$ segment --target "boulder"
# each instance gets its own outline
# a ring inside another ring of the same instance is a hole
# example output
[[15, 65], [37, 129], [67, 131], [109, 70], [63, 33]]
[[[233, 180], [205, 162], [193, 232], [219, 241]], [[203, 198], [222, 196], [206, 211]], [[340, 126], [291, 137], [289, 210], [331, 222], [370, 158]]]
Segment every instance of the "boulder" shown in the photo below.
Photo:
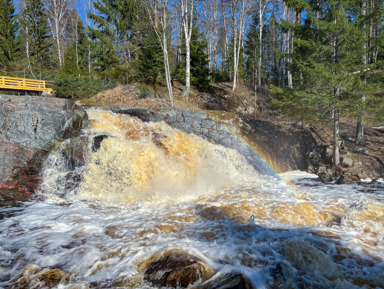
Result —
[[208, 289], [250, 289], [252, 288], [249, 283], [248, 281], [242, 274], [238, 273], [233, 273], [226, 276], [220, 281], [210, 286]]
[[346, 168], [348, 167], [352, 167], [353, 165], [353, 160], [351, 158], [347, 157], [343, 157], [341, 160], [341, 163], [342, 167]]
[[204, 267], [197, 259], [190, 255], [175, 253], [171, 253], [171, 254], [154, 261], [146, 268], [144, 275], [144, 279], [156, 287], [186, 288], [188, 286], [202, 281]]
[[317, 173], [317, 174], [319, 178], [322, 182], [327, 183], [332, 181], [332, 176], [333, 172], [325, 167], [319, 167]]
[[334, 280], [341, 277], [341, 272], [335, 263], [323, 252], [309, 244], [297, 238], [292, 238], [284, 241], [283, 243], [284, 255], [292, 264], [296, 268], [305, 274], [309, 274], [314, 275], [315, 279], [320, 280], [324, 278], [331, 280]]
[[[62, 99], [31, 96], [0, 95], [0, 154], [2, 158], [0, 165], [0, 187], [3, 191], [18, 191], [26, 196], [37, 188], [39, 181], [39, 171], [50, 150], [54, 147], [57, 142], [78, 135], [81, 129], [83, 120], [87, 118], [85, 111], [68, 100]], [[8, 186], [10, 182], [17, 185]]]
[[63, 271], [59, 269], [41, 268], [33, 264], [28, 264], [24, 269], [18, 277], [14, 283], [12, 288], [18, 289], [25, 288], [54, 288], [61, 284], [67, 284], [70, 278], [70, 274]]

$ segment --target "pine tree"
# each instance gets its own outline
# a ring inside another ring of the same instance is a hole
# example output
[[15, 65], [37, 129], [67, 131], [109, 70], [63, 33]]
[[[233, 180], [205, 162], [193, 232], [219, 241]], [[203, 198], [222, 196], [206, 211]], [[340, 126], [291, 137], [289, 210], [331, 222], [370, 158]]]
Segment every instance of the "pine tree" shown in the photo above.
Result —
[[15, 13], [15, 8], [12, 0], [0, 0], [0, 66], [6, 75], [12, 68], [12, 64], [19, 59], [21, 55], [22, 44], [19, 36], [18, 35], [19, 24], [17, 15]]
[[26, 0], [24, 10], [23, 8], [22, 15], [23, 35], [26, 49], [25, 50], [26, 55], [30, 72], [34, 78], [34, 69], [37, 68], [39, 74], [39, 78], [43, 78], [43, 71], [50, 69], [50, 50], [52, 46], [52, 40], [50, 36], [49, 31], [47, 12], [45, 8], [42, 0]]

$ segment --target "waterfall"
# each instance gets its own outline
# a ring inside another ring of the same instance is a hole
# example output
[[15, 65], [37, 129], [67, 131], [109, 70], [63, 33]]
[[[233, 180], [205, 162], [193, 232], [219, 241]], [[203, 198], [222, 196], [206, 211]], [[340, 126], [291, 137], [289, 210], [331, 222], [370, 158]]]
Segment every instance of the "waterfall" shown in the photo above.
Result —
[[[143, 122], [137, 118], [126, 115], [115, 114], [109, 111], [90, 109], [88, 113], [91, 125], [83, 131], [81, 156], [85, 159], [80, 167], [76, 162], [76, 158], [67, 155], [68, 147], [79, 146], [79, 138], [75, 141], [68, 140], [57, 146], [56, 150], [52, 152], [45, 164], [43, 171], [43, 182], [40, 189], [41, 194], [86, 200], [93, 200], [117, 203], [134, 203], [140, 201], [151, 203], [157, 203], [173, 201], [183, 201], [218, 192], [223, 188], [258, 181], [259, 175], [243, 156], [236, 151], [222, 146], [213, 144], [202, 138], [193, 134], [187, 134], [170, 127], [164, 122]], [[78, 181], [77, 187], [72, 185]]]

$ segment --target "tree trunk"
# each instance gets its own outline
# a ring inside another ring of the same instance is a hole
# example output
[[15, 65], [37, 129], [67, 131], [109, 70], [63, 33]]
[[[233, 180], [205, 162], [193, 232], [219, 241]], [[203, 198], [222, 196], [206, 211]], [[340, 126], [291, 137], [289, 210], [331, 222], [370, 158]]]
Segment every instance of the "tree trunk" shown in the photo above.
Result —
[[190, 90], [190, 63], [191, 59], [190, 58], [190, 42], [186, 40], [186, 85], [184, 95], [184, 96], [188, 101]]
[[194, 0], [181, 0], [181, 7], [182, 19], [184, 30], [185, 37], [186, 57], [186, 84], [184, 93], [184, 97], [187, 99], [189, 98], [190, 88], [190, 82], [191, 78], [190, 71], [190, 44], [192, 32], [193, 24]]
[[288, 50], [287, 68], [288, 82], [288, 86], [289, 88], [293, 88], [293, 78], [291, 69], [292, 63], [292, 58], [291, 54], [293, 49], [292, 44], [292, 32], [290, 29], [288, 32], [288, 38], [287, 42]]
[[154, 16], [155, 18], [154, 23], [155, 21], [154, 26], [155, 24], [155, 29], [158, 29], [158, 0], [154, 0], [154, 10], [155, 16]]
[[[221, 68], [224, 68], [226, 62], [228, 57], [228, 31], [226, 19], [224, 3], [223, 4], [223, 0], [221, 0], [221, 5], [223, 21], [224, 35], [225, 39], [224, 44], [224, 64], [221, 64]], [[224, 69], [221, 70], [224, 71]]]
[[[340, 162], [340, 145], [339, 126], [339, 110], [340, 109], [335, 106], [333, 109], [333, 119], [334, 123], [333, 128], [333, 166], [335, 170], [339, 168]], [[339, 89], [339, 88], [336, 88], [336, 96], [338, 99]]]
[[[361, 108], [359, 112], [356, 129], [356, 138], [355, 143], [358, 145], [364, 145], [365, 142], [364, 137], [364, 121], [365, 107], [366, 97], [364, 94], [361, 98]], [[364, 74], [366, 74], [366, 72], [368, 61], [367, 51], [366, 51], [368, 46], [367, 42], [370, 37], [367, 36], [366, 27], [364, 23], [364, 28], [365, 32], [366, 40], [364, 43], [364, 52], [363, 56], [364, 68]], [[364, 0], [362, 2], [363, 9], [362, 13], [364, 17], [367, 13], [367, 2], [368, 1]], [[366, 76], [364, 76], [364, 84], [366, 85], [367, 81]]]
[[167, 41], [166, 32], [167, 31], [163, 30], [163, 50], [164, 60], [166, 79], [167, 87], [170, 101], [172, 109], [174, 106], [173, 97], [173, 93], [171, 81], [171, 77], [169, 65], [169, 58], [168, 54]]
[[237, 44], [238, 38], [237, 19], [237, 0], [232, 0], [232, 18], [233, 26], [232, 30], [233, 38], [233, 86], [232, 88], [233, 92], [236, 88], [237, 82]]
[[262, 7], [262, 0], [259, 0], [259, 48], [258, 67], [258, 85], [260, 88], [261, 84], [261, 71], [262, 63], [263, 45], [263, 15], [264, 10]]
[[55, 22], [56, 35], [57, 51], [58, 53], [59, 67], [63, 66], [62, 65], [62, 54], [61, 52], [60, 37], [59, 24], [56, 20]]

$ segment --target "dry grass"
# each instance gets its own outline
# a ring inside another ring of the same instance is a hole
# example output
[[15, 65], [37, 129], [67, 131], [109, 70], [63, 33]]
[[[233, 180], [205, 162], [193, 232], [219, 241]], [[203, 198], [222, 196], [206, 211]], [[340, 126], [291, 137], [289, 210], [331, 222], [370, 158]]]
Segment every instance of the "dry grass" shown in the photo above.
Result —
[[[176, 109], [185, 109], [196, 110], [200, 109], [221, 110], [238, 113], [245, 116], [249, 116], [254, 114], [254, 96], [253, 89], [243, 83], [239, 83], [236, 90], [232, 92], [232, 83], [215, 83], [209, 92], [201, 92], [191, 86], [189, 98], [187, 101], [183, 96], [185, 86], [178, 82], [173, 82], [173, 94], [174, 104]], [[166, 86], [158, 86], [155, 88], [151, 86], [136, 83], [127, 85], [120, 85], [112, 89], [101, 92], [91, 98], [78, 101], [77, 104], [82, 105], [107, 106], [116, 105], [131, 106], [129, 107], [142, 106], [147, 107], [154, 110], [171, 109], [171, 107], [168, 95], [168, 91]], [[264, 111], [267, 107], [265, 93], [261, 93], [258, 98], [258, 106], [259, 112]], [[149, 94], [144, 98], [142, 95], [143, 91]]]

